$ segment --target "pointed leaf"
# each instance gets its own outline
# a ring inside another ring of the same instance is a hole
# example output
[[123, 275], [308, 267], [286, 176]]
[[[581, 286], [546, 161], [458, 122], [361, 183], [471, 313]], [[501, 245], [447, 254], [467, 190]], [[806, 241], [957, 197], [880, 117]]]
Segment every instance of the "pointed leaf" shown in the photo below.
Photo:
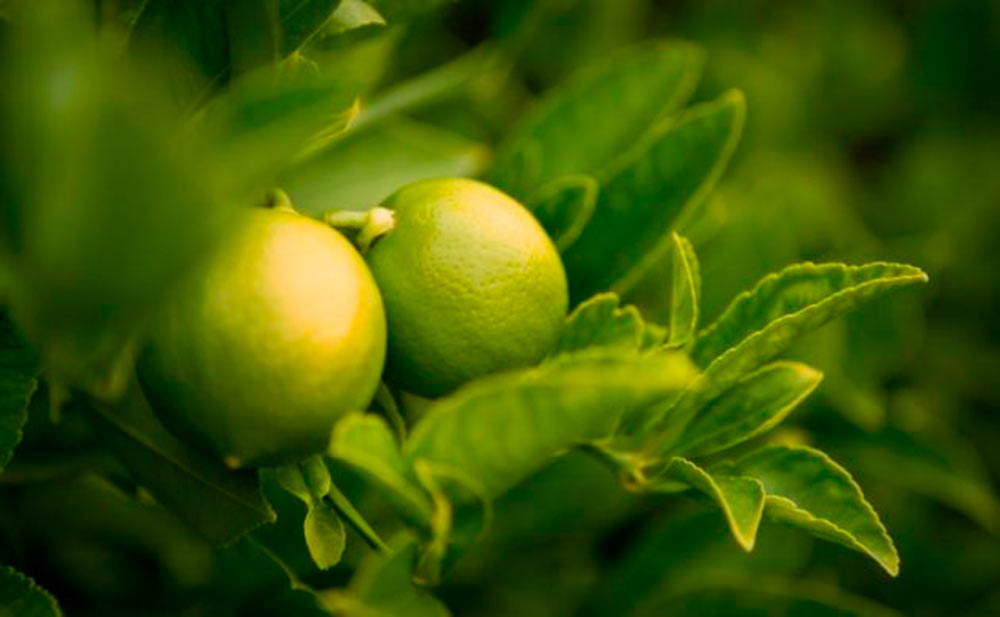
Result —
[[671, 237], [667, 232], [688, 217], [714, 186], [727, 164], [742, 131], [745, 103], [742, 94], [734, 91], [713, 102], [697, 106], [672, 119], [660, 123], [600, 178], [602, 188], [591, 221], [577, 240], [563, 255], [570, 282], [571, 300], [577, 302], [595, 292], [609, 288], [622, 294], [630, 290], [652, 263], [670, 249]]
[[765, 496], [764, 490], [760, 482], [752, 478], [723, 474], [711, 474], [687, 459], [673, 457], [666, 465], [651, 481], [646, 490], [656, 491], [656, 483], [662, 480], [681, 482], [705, 494], [721, 508], [734, 538], [745, 551], [751, 551], [754, 546], [757, 532], [764, 508]]
[[553, 355], [573, 352], [594, 347], [612, 347], [626, 349], [638, 349], [642, 341], [644, 325], [638, 311], [632, 305], [619, 309], [619, 297], [615, 294], [609, 292], [596, 295], [575, 308], [568, 317]]
[[386, 21], [380, 13], [365, 0], [340, 0], [339, 5], [332, 15], [328, 28], [331, 33], [337, 34], [365, 26], [385, 25]]
[[63, 613], [56, 601], [49, 593], [37, 585], [35, 581], [9, 566], [0, 566], [0, 614], [4, 617], [61, 617]]
[[701, 282], [698, 261], [691, 243], [685, 238], [675, 232], [671, 234], [672, 262], [672, 286], [668, 346], [673, 347], [685, 347], [694, 337], [698, 326], [701, 286]]
[[899, 572], [899, 557], [892, 541], [878, 516], [848, 472], [820, 451], [803, 446], [769, 446], [756, 451], [738, 460], [733, 466], [731, 472], [760, 480], [767, 495], [766, 510], [771, 517], [805, 529], [818, 537], [838, 543], [868, 555], [894, 577]]
[[215, 459], [190, 448], [171, 435], [154, 416], [134, 384], [121, 404], [114, 406], [88, 407], [110, 449], [123, 463], [136, 482], [149, 490], [156, 500], [209, 540], [221, 544], [233, 541], [258, 525], [275, 521], [277, 516], [261, 495], [257, 473], [251, 470], [232, 471]]
[[597, 182], [592, 176], [578, 175], [561, 177], [543, 186], [528, 202], [528, 206], [552, 239], [560, 252], [565, 251], [580, 235], [592, 216], [596, 204], [599, 187]]
[[20, 443], [22, 436], [22, 429], [27, 419], [28, 407], [37, 386], [37, 363], [33, 354], [27, 349], [6, 313], [2, 312], [0, 316], [0, 473], [10, 460], [16, 447]]
[[539, 369], [501, 375], [478, 381], [433, 404], [414, 429], [404, 449], [404, 457], [411, 465], [418, 459], [449, 465], [462, 471], [485, 487], [488, 496], [495, 497], [539, 468], [556, 455], [570, 447], [609, 436], [623, 409], [652, 402], [674, 393], [692, 378], [691, 368], [685, 356], [664, 353], [637, 357], [633, 353], [610, 352], [601, 355], [589, 354], [558, 360]]
[[341, 419], [334, 429], [328, 454], [347, 463], [364, 475], [368, 480], [377, 486], [380, 492], [399, 513], [419, 527], [427, 528], [432, 515], [432, 505], [420, 487], [407, 476], [407, 469], [392, 431], [383, 418], [373, 414], [352, 413]]
[[877, 262], [859, 266], [850, 266], [835, 263], [819, 264], [806, 263], [794, 265], [762, 279], [754, 288], [739, 295], [713, 324], [700, 333], [692, 350], [692, 357], [700, 366], [706, 366], [726, 351], [767, 328], [775, 328], [775, 334], [786, 329], [779, 327], [791, 320], [801, 325], [794, 329], [796, 334], [819, 326], [875, 296], [897, 287], [927, 281], [927, 275], [917, 267], [900, 264]]
[[499, 148], [490, 176], [493, 184], [520, 197], [549, 181], [567, 174], [592, 174], [603, 169], [647, 131], [648, 127], [664, 114], [683, 105], [693, 90], [701, 71], [702, 53], [695, 46], [675, 41], [655, 41], [611, 55], [600, 62], [585, 69], [562, 85], [550, 91], [525, 117]]
[[772, 428], [779, 423], [818, 386], [822, 378], [822, 374], [808, 366], [795, 362], [775, 362], [760, 369], [744, 379], [701, 411], [688, 426], [677, 445], [678, 453], [688, 456], [704, 456], [724, 450], [758, 435]]
[[315, 502], [308, 510], [304, 522], [304, 534], [309, 553], [317, 567], [321, 569], [327, 569], [339, 563], [342, 557], [346, 544], [346, 531], [343, 523], [335, 510], [324, 502]]
[[917, 268], [897, 264], [875, 263], [860, 267], [849, 267], [842, 264], [813, 265], [808, 263], [790, 267], [781, 273], [767, 277], [752, 291], [740, 296], [714, 325], [701, 334], [693, 349], [694, 358], [703, 362], [712, 358], [713, 350], [729, 345], [690, 386], [672, 407], [659, 410], [660, 418], [654, 424], [661, 429], [655, 439], [659, 451], [667, 452], [675, 445], [688, 424], [698, 412], [752, 371], [785, 350], [800, 336], [821, 326], [877, 295], [901, 286], [926, 281], [926, 275]]
[[291, 464], [274, 469], [274, 478], [285, 491], [294, 496], [304, 503], [307, 507], [311, 507], [314, 501], [312, 493], [306, 482], [301, 468], [295, 464]]

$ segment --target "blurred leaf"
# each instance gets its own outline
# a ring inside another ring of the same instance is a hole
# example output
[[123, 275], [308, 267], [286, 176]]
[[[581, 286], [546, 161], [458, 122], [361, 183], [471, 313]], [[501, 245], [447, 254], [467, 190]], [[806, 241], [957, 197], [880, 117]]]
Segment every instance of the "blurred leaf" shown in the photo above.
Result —
[[583, 354], [578, 357], [569, 356], [538, 369], [501, 375], [477, 381], [432, 404], [423, 418], [415, 427], [404, 449], [404, 458], [411, 465], [422, 459], [458, 469], [484, 486], [488, 497], [499, 495], [567, 448], [610, 436], [622, 409], [650, 403], [679, 390], [692, 378], [692, 370], [685, 356], [659, 353], [638, 358], [628, 351], [614, 353], [610, 351], [604, 354]]
[[852, 468], [865, 477], [878, 482], [897, 486], [946, 504], [964, 513], [987, 530], [994, 532], [1000, 528], [1000, 499], [992, 485], [989, 474], [971, 443], [948, 435], [947, 427], [934, 426], [931, 431], [923, 432], [889, 429], [851, 441], [836, 448], [841, 457], [852, 461]]
[[361, 27], [371, 25], [386, 25], [386, 20], [369, 3], [363, 0], [340, 0], [339, 5], [333, 14], [329, 26], [330, 31], [335, 34]]
[[[800, 336], [823, 325], [875, 296], [901, 286], [926, 281], [926, 275], [916, 267], [895, 264], [877, 263], [856, 267], [834, 264], [818, 265], [807, 263], [793, 266], [765, 278], [752, 290], [738, 296], [723, 315], [700, 335], [692, 352], [695, 359], [709, 365], [671, 408], [652, 414], [653, 425], [665, 430], [657, 431], [654, 448], [667, 452], [675, 446], [686, 427], [699, 411], [764, 362], [784, 351]], [[711, 353], [717, 348], [725, 351], [716, 357]]]
[[593, 213], [599, 189], [597, 182], [592, 176], [572, 175], [558, 178], [544, 185], [526, 204], [552, 239], [560, 252], [564, 251], [579, 237]]
[[137, 386], [133, 385], [123, 401], [115, 406], [88, 406], [108, 446], [123, 463], [136, 482], [150, 491], [156, 500], [213, 543], [223, 544], [233, 541], [255, 527], [275, 521], [275, 513], [262, 497], [256, 471], [232, 471], [213, 458], [189, 448], [174, 437], [156, 419]]
[[372, 554], [363, 562], [346, 590], [334, 589], [322, 593], [322, 602], [334, 614], [346, 617], [449, 617], [450, 613], [445, 606], [427, 591], [413, 582], [411, 574], [417, 559], [417, 543], [404, 535], [395, 539], [392, 544], [393, 551], [387, 556]]
[[722, 474], [711, 474], [687, 459], [674, 457], [652, 478], [644, 490], [657, 491], [657, 483], [664, 480], [683, 483], [706, 495], [721, 508], [733, 537], [746, 552], [753, 550], [757, 532], [764, 511], [765, 494], [760, 482], [753, 478]]
[[[793, 321], [825, 323], [865, 301], [896, 287], [927, 281], [927, 276], [919, 268], [901, 264], [876, 262], [860, 266], [849, 266], [842, 264], [797, 264], [763, 278], [753, 289], [744, 292], [735, 298], [723, 314], [712, 324], [700, 333], [692, 351], [692, 357], [699, 365], [706, 366], [725, 352], [778, 325]], [[810, 323], [808, 329], [819, 327]]]
[[701, 617], [755, 617], [763, 615], [781, 615], [785, 617], [899, 617], [899, 613], [829, 584], [798, 580], [743, 575], [727, 577], [712, 576], [686, 577], [679, 583], [670, 586], [642, 605], [641, 609], [629, 615], [636, 617], [667, 615], [697, 615]]
[[401, 119], [392, 119], [356, 132], [348, 133], [343, 139], [287, 175], [281, 183], [299, 210], [313, 214], [333, 209], [370, 207], [381, 202], [400, 186], [422, 178], [475, 175], [485, 161], [486, 151], [482, 145], [432, 127]]
[[670, 248], [671, 238], [667, 232], [688, 217], [713, 187], [727, 164], [740, 136], [745, 110], [743, 95], [733, 90], [714, 102], [696, 106], [677, 117], [661, 121], [601, 175], [602, 187], [594, 214], [581, 235], [563, 256], [570, 282], [571, 298], [575, 303], [594, 292], [610, 288], [620, 293], [626, 292], [641, 278], [649, 264]]
[[781, 361], [768, 364], [740, 381], [720, 397], [699, 412], [686, 428], [676, 447], [677, 453], [688, 456], [703, 456], [722, 451], [765, 432], [777, 425], [818, 386], [823, 375], [809, 366], [796, 362]]
[[314, 501], [312, 493], [306, 482], [301, 468], [295, 464], [278, 467], [273, 470], [275, 479], [281, 487], [288, 493], [296, 497], [308, 507], [312, 505]]
[[683, 105], [695, 87], [702, 66], [702, 54], [697, 47], [677, 41], [655, 41], [617, 53], [587, 68], [550, 92], [525, 115], [518, 127], [511, 131], [500, 146], [490, 173], [490, 182], [520, 198], [549, 181], [568, 174], [592, 174], [601, 171], [646, 132], [651, 125], [665, 114]]
[[346, 544], [346, 531], [342, 521], [335, 510], [324, 502], [320, 501], [312, 504], [308, 509], [304, 523], [304, 532], [307, 546], [314, 563], [321, 569], [327, 569], [339, 563], [343, 555]]
[[414, 571], [415, 580], [431, 585], [437, 585], [446, 571], [477, 541], [486, 533], [493, 516], [492, 504], [483, 486], [460, 469], [420, 459], [414, 463], [414, 472], [419, 482], [431, 497], [434, 504], [434, 513], [431, 519], [431, 536], [424, 544]]
[[114, 395], [122, 380], [129, 341], [147, 314], [214, 245], [224, 231], [232, 210], [230, 196], [222, 194], [218, 161], [209, 155], [205, 140], [165, 107], [162, 95], [134, 65], [102, 54], [85, 17], [78, 15], [76, 2], [34, 2], [3, 39], [0, 78], [0, 201], [4, 223], [0, 240], [0, 259], [6, 271], [11, 314], [31, 343], [39, 349], [52, 381], [81, 385], [101, 395]]
[[805, 529], [817, 537], [841, 544], [871, 557], [891, 575], [896, 576], [899, 571], [899, 557], [891, 539], [878, 516], [848, 472], [823, 453], [808, 447], [768, 446], [746, 455], [731, 465], [724, 464], [719, 473], [734, 473], [759, 480], [766, 491], [766, 511], [770, 517]]
[[295, 52], [322, 30], [340, 4], [339, 0], [245, 0], [241, 2], [230, 0], [147, 0], [133, 28], [130, 43], [133, 49], [155, 62], [176, 102], [189, 109], [204, 103], [211, 91], [222, 87], [239, 72], [257, 67]]
[[364, 475], [366, 479], [376, 485], [382, 495], [396, 510], [415, 526], [425, 528], [429, 527], [432, 514], [432, 505], [419, 486], [409, 479], [406, 465], [392, 431], [383, 418], [373, 414], [352, 413], [344, 416], [334, 428], [328, 454], [347, 463]]
[[22, 430], [27, 420], [29, 403], [37, 387], [36, 377], [38, 372], [35, 357], [25, 346], [6, 312], [0, 312], [0, 473], [9, 462], [22, 437]]
[[565, 354], [596, 347], [611, 347], [635, 350], [640, 348], [643, 338], [644, 322], [634, 306], [619, 307], [619, 299], [616, 294], [608, 292], [596, 295], [577, 306], [568, 316], [555, 349], [551, 355]]
[[698, 260], [691, 243], [685, 238], [675, 232], [671, 234], [672, 246], [672, 284], [669, 335], [666, 344], [671, 347], [684, 347], [694, 339], [698, 324], [701, 289], [701, 283]]
[[0, 615], [7, 617], [61, 617], [63, 613], [54, 598], [31, 579], [9, 566], [0, 566]]

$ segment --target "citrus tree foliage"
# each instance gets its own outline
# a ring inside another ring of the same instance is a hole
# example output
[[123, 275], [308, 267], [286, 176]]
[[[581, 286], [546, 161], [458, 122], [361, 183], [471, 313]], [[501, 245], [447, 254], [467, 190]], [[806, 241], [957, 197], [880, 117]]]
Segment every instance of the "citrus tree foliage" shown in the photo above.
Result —
[[[379, 86], [401, 34], [394, 26], [430, 9], [435, 2], [340, 0], [121, 2], [118, 13], [91, 19], [65, 2], [5, 2], [0, 100], [0, 205], [3, 221], [0, 249], [7, 312], [0, 324], [0, 463], [15, 462], [29, 410], [48, 431], [79, 423], [96, 455], [69, 462], [106, 479], [99, 504], [116, 512], [129, 508], [158, 525], [174, 519], [234, 568], [225, 583], [244, 592], [278, 576], [284, 589], [273, 601], [310, 615], [447, 615], [433, 588], [491, 533], [494, 502], [564, 456], [588, 456], [606, 466], [620, 486], [591, 496], [595, 507], [618, 491], [655, 504], [692, 499], [711, 504], [737, 550], [752, 552], [768, 533], [765, 517], [864, 555], [894, 577], [901, 563], [889, 531], [845, 466], [810, 445], [773, 439], [773, 429], [816, 389], [824, 375], [809, 365], [782, 357], [795, 342], [874, 298], [928, 279], [918, 267], [886, 262], [797, 264], [767, 276], [740, 295], [712, 323], [703, 323], [703, 296], [712, 285], [687, 234], [707, 221], [710, 196], [740, 141], [746, 113], [745, 96], [736, 89], [688, 106], [707, 58], [695, 44], [667, 39], [641, 43], [583, 67], [537, 99], [494, 148], [419, 120], [420, 109], [474, 89], [483, 74], [502, 79], [514, 48], [479, 48], [456, 60]], [[284, 186], [304, 212], [373, 205], [405, 181], [436, 175], [480, 176], [524, 201], [554, 239], [566, 266], [573, 303], [557, 345], [538, 366], [481, 378], [435, 401], [381, 390], [372, 408], [347, 415], [333, 429], [326, 454], [278, 469], [236, 472], [172, 436], [153, 416], [131, 376], [132, 342], [149, 314], [222, 237], [233, 211], [262, 200], [267, 188]], [[761, 585], [734, 577], [679, 581], [654, 591], [631, 615], [687, 610], [716, 615], [779, 606], [788, 614], [879, 614], [862, 599], [778, 580]], [[0, 576], [0, 614], [20, 617], [60, 614], [53, 599], [25, 576], [7, 567]], [[658, 324], [626, 301], [641, 283], [656, 274], [667, 319]], [[65, 476], [67, 460], [29, 458], [16, 482]], [[136, 530], [157, 551], [169, 550]], [[198, 568], [177, 556], [179, 570]], [[339, 571], [339, 585], [320, 575]], [[46, 388], [35, 393], [40, 369]]]

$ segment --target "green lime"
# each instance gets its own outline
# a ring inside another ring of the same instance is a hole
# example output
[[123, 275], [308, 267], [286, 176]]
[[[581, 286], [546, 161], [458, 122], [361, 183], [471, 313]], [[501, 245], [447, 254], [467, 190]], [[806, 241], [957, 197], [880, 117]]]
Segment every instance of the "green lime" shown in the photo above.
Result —
[[166, 426], [177, 435], [216, 453], [233, 466], [289, 463], [325, 449], [334, 422], [346, 411], [366, 409], [377, 387], [385, 358], [386, 328], [382, 299], [364, 261], [344, 236], [327, 226], [289, 210], [252, 210], [202, 272], [176, 294], [152, 324], [137, 363], [137, 374], [150, 403]]
[[539, 361], [554, 345], [565, 317], [568, 301], [567, 281], [563, 265], [553, 243], [529, 211], [511, 197], [483, 183], [464, 179], [430, 179], [407, 185], [389, 197], [382, 206], [394, 212], [394, 227], [376, 240], [366, 257], [384, 298], [389, 330], [387, 377], [394, 385], [424, 396], [439, 396], [472, 379], [504, 369], [531, 365]]

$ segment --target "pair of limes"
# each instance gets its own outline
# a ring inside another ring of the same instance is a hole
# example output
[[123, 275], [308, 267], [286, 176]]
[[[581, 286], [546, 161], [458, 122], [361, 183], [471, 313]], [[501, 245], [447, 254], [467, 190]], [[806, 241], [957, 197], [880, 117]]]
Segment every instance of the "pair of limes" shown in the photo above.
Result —
[[171, 431], [223, 457], [231, 466], [277, 464], [297, 460], [324, 449], [334, 422], [346, 411], [366, 409], [385, 369], [386, 380], [402, 390], [433, 397], [447, 393], [468, 380], [497, 371], [535, 363], [553, 346], [568, 307], [565, 271], [554, 245], [531, 214], [515, 200], [485, 184], [464, 179], [433, 179], [402, 187], [381, 206], [392, 213], [392, 227], [376, 239], [363, 258], [342, 234], [325, 224], [283, 208], [251, 210], [202, 272], [179, 291], [152, 324], [136, 368], [141, 384], [154, 409]]

